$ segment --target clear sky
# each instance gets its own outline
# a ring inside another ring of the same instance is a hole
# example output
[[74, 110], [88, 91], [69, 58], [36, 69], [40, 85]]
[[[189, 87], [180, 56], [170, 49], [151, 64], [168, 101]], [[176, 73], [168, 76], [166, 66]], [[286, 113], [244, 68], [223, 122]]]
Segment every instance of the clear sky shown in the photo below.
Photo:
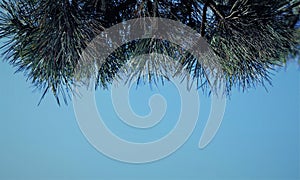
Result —
[[[0, 62], [0, 121], [0, 180], [12, 179], [148, 179], [278, 179], [287, 180], [300, 178], [300, 139], [299, 135], [300, 127], [300, 73], [299, 66], [295, 63], [289, 63], [286, 69], [282, 68], [273, 76], [273, 87], [268, 87], [268, 93], [261, 86], [244, 93], [234, 90], [231, 97], [227, 102], [226, 112], [221, 126], [214, 140], [203, 150], [198, 149], [198, 143], [206, 121], [210, 107], [210, 99], [201, 94], [201, 108], [198, 123], [191, 137], [180, 149], [170, 156], [161, 160], [151, 163], [138, 165], [119, 162], [106, 157], [100, 153], [88, 143], [77, 124], [72, 105], [58, 107], [52, 95], [48, 93], [40, 106], [36, 106], [42, 93], [34, 91], [32, 86], [21, 73], [14, 74], [14, 69], [8, 63]], [[137, 131], [119, 122], [111, 104], [109, 91], [98, 91], [96, 98], [100, 113], [108, 120], [107, 125], [121, 137], [133, 141], [146, 141], [158, 138], [168, 132], [172, 127], [180, 108], [178, 95], [172, 84], [168, 84], [164, 87], [159, 87], [168, 104], [168, 110], [158, 129], [143, 130]], [[147, 87], [142, 87], [137, 90], [131, 89], [132, 108], [140, 115], [149, 113], [148, 100], [152, 93]]]

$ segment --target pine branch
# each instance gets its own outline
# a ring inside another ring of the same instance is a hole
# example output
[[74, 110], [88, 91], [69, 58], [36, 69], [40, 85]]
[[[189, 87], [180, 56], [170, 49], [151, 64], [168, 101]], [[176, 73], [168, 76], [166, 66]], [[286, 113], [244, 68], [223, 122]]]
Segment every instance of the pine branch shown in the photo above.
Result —
[[223, 13], [224, 12], [222, 12], [218, 9], [216, 3], [215, 5], [214, 1], [210, 0], [206, 1], [208, 2], [208, 6], [211, 8], [214, 13], [215, 14], [220, 18], [223, 20], [224, 18], [225, 20], [225, 17]]
[[207, 9], [211, 1], [212, 0], [207, 0], [207, 1], [204, 5], [202, 14], [202, 18], [201, 27], [200, 26], [201, 32], [200, 30], [201, 37], [204, 37], [205, 36], [205, 32], [207, 20]]
[[[90, 41], [104, 29], [124, 21], [134, 18], [138, 15], [155, 17], [168, 18], [178, 21], [198, 31], [210, 44], [212, 50], [198, 60], [184, 49], [169, 42], [150, 39], [143, 41], [136, 40], [119, 48], [106, 59], [105, 63], [93, 70], [99, 74], [92, 74], [92, 70], [88, 69], [83, 73], [86, 77], [97, 76], [97, 86], [105, 88], [126, 69], [126, 64], [130, 62], [132, 68], [129, 77], [136, 77], [150, 82], [161, 78], [168, 79], [169, 71], [176, 69], [177, 73], [188, 72], [187, 78], [197, 82], [204, 88], [208, 84], [207, 72], [213, 72], [212, 67], [221, 69], [218, 77], [225, 79], [228, 93], [234, 85], [244, 89], [270, 82], [269, 71], [287, 61], [291, 55], [295, 56], [300, 55], [299, 48], [299, 31], [295, 26], [299, 20], [299, 1], [279, 0], [226, 0], [218, 0], [196, 1], [192, 0], [172, 1], [163, 0], [159, 1], [148, 0], [141, 4], [136, 0], [111, 1], [97, 0], [39, 0], [2, 0], [0, 4], [0, 38], [5, 38], [9, 40], [2, 48], [6, 60], [16, 68], [18, 72], [24, 72], [28, 78], [38, 89], [42, 90], [43, 97], [48, 92], [52, 91], [59, 104], [61, 95], [65, 101], [75, 80], [81, 77], [75, 70], [81, 61], [80, 55]], [[150, 59], [146, 61], [131, 62], [130, 58], [152, 52], [160, 53], [174, 58], [179, 62], [176, 68], [167, 67], [164, 60]], [[125, 34], [130, 35], [125, 28], [119, 35]], [[106, 44], [111, 43], [108, 37]], [[212, 14], [207, 12], [211, 8]], [[196, 12], [202, 8], [202, 12]], [[185, 37], [180, 37], [183, 41]]]

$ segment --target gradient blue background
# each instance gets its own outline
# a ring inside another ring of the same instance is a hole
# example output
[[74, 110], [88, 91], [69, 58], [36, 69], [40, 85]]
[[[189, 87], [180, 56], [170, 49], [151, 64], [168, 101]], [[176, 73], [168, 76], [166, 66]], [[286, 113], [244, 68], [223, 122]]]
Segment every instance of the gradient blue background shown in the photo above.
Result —
[[[152, 163], [136, 165], [119, 162], [108, 158], [100, 153], [90, 145], [81, 132], [77, 124], [71, 103], [67, 106], [58, 107], [52, 95], [48, 94], [40, 106], [36, 106], [42, 93], [33, 92], [33, 88], [21, 73], [14, 74], [14, 69], [6, 63], [0, 62], [0, 149], [0, 180], [19, 179], [33, 180], [38, 179], [235, 179], [239, 180], [248, 179], [280, 179], [285, 180], [300, 179], [300, 139], [299, 135], [300, 107], [300, 75], [299, 66], [295, 63], [289, 63], [286, 69], [282, 68], [273, 77], [273, 87], [268, 87], [268, 93], [261, 86], [244, 93], [234, 90], [231, 97], [227, 102], [227, 107], [222, 125], [213, 141], [203, 150], [198, 149], [198, 143], [210, 109], [210, 98], [201, 95], [200, 117], [196, 128], [189, 140], [177, 152], [166, 158]], [[100, 111], [109, 127], [120, 136], [128, 140], [140, 142], [157, 139], [165, 134], [174, 126], [180, 107], [178, 94], [173, 85], [168, 83], [165, 87], [158, 87], [168, 103], [168, 111], [166, 116], [156, 128], [145, 130], [136, 130], [121, 123], [112, 109], [109, 91], [98, 92], [97, 101]], [[132, 88], [131, 95], [133, 109], [142, 116], [149, 112], [148, 99], [155, 91], [151, 92], [147, 86], [142, 86], [136, 90]]]

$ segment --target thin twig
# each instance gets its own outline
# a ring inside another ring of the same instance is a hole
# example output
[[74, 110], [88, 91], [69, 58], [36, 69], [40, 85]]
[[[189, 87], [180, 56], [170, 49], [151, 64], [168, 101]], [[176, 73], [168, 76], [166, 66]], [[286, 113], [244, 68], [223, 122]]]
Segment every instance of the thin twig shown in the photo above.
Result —
[[209, 2], [208, 5], [212, 10], [214, 13], [215, 14], [221, 18], [221, 19], [225, 19], [225, 18], [222, 12], [220, 11], [219, 10], [214, 2], [210, 0], [207, 1]]
[[203, 37], [205, 36], [205, 31], [207, 20], [207, 9], [209, 4], [211, 0], [208, 0], [205, 4], [203, 8], [202, 20], [201, 27], [201, 33], [200, 31], [201, 37]]

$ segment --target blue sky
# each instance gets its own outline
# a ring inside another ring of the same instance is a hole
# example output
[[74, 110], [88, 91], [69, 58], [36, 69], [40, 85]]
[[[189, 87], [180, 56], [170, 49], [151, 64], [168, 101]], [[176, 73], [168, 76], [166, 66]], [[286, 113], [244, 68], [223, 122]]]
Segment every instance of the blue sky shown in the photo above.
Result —
[[[286, 69], [282, 68], [273, 76], [273, 87], [268, 87], [268, 93], [261, 86], [244, 93], [234, 90], [231, 97], [227, 102], [226, 112], [221, 126], [215, 138], [205, 149], [198, 149], [198, 143], [210, 110], [210, 99], [201, 94], [201, 104], [200, 115], [197, 126], [188, 141], [180, 149], [170, 156], [161, 160], [151, 163], [138, 165], [119, 162], [106, 157], [100, 153], [90, 145], [81, 132], [76, 120], [71, 102], [68, 106], [58, 107], [52, 95], [48, 94], [39, 107], [37, 106], [41, 93], [34, 91], [32, 86], [21, 73], [14, 74], [14, 69], [8, 63], [0, 62], [0, 117], [1, 121], [0, 132], [0, 179], [137, 179], [267, 179], [300, 179], [300, 139], [299, 135], [300, 125], [300, 75], [299, 66], [295, 63], [289, 63]], [[119, 122], [112, 108], [109, 91], [98, 91], [96, 98], [100, 113], [110, 121], [106, 122], [110, 128], [123, 138], [134, 141], [146, 141], [158, 138], [169, 131], [180, 108], [178, 96], [172, 84], [168, 84], [164, 87], [159, 87], [161, 92], [169, 103], [167, 113], [159, 128], [148, 131], [137, 131]], [[142, 87], [137, 90], [131, 89], [132, 108], [140, 115], [146, 115], [149, 111], [148, 104], [148, 98], [154, 93], [146, 87]]]

